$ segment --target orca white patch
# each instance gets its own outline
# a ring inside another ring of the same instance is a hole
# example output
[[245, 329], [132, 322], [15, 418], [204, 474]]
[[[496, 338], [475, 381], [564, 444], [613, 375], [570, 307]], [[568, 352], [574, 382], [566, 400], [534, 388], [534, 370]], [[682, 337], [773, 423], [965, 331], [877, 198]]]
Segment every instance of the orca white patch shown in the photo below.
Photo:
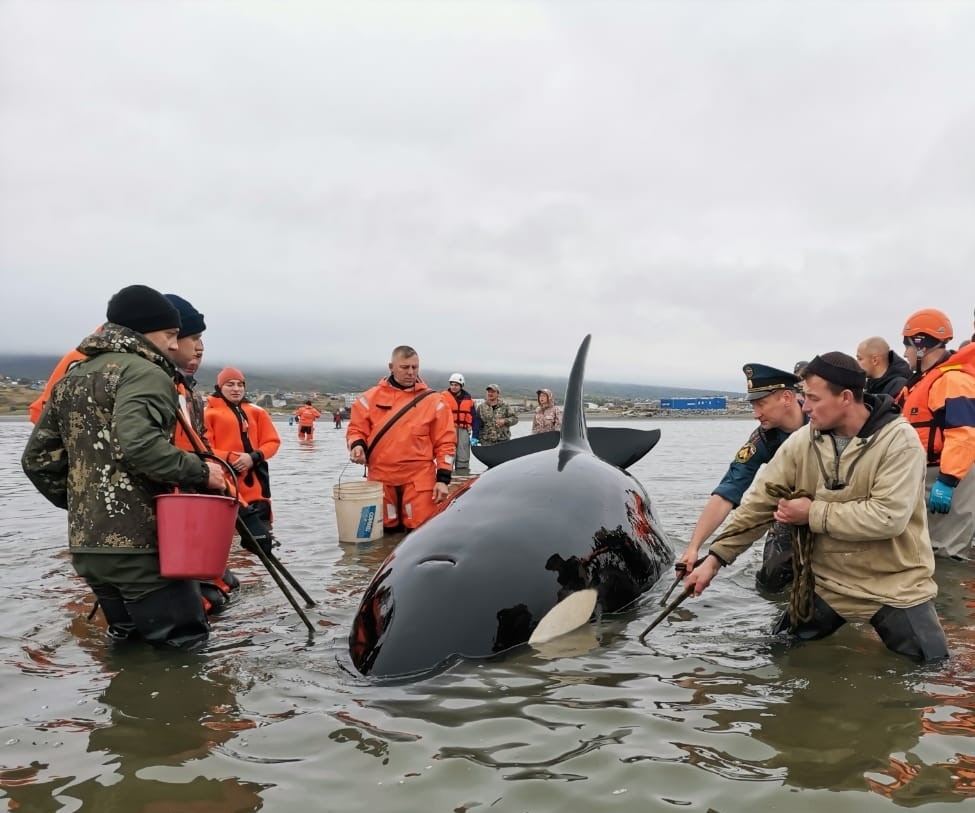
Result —
[[592, 616], [598, 596], [596, 589], [589, 588], [572, 593], [549, 610], [536, 627], [528, 641], [529, 644], [541, 644], [578, 628], [587, 623]]

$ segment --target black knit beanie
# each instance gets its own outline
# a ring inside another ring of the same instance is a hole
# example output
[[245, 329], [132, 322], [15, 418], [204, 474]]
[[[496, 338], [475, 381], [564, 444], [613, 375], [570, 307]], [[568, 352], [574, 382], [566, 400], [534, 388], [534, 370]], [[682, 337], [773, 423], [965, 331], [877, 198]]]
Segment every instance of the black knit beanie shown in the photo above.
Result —
[[204, 315], [197, 310], [191, 303], [179, 296], [171, 293], [164, 295], [178, 311], [181, 321], [181, 325], [178, 336], [180, 338], [200, 334], [206, 330]]
[[119, 290], [109, 301], [106, 315], [108, 321], [128, 328], [142, 334], [175, 328], [179, 328], [181, 324], [179, 312], [163, 294], [145, 285], [132, 285]]
[[863, 391], [866, 384], [866, 374], [853, 357], [838, 351], [834, 351], [817, 356], [805, 366], [803, 377], [815, 375], [837, 386], [856, 391]]

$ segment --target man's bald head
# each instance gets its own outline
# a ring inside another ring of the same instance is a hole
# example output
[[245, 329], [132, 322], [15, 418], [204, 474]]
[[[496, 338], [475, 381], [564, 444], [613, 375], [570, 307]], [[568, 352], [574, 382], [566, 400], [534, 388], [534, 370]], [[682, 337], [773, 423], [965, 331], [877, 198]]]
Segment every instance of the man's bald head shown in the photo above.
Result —
[[856, 356], [858, 362], [869, 378], [879, 378], [888, 368], [890, 348], [888, 342], [880, 336], [875, 336], [863, 340], [858, 346]]

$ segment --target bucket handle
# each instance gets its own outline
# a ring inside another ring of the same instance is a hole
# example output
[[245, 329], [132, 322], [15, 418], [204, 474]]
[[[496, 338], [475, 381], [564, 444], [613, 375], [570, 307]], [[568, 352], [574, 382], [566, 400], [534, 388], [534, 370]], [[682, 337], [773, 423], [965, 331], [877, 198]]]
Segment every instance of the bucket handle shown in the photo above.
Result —
[[[339, 473], [338, 484], [340, 487], [342, 484], [342, 478], [345, 472], [349, 465], [351, 465], [351, 461], [347, 461]], [[363, 465], [363, 479], [367, 479], [367, 467]]]

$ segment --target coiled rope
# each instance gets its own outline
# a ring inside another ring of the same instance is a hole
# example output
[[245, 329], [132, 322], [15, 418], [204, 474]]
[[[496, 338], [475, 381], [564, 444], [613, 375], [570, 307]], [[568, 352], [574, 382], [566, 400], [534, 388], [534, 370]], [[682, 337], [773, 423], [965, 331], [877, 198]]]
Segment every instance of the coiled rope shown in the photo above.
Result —
[[[789, 617], [790, 630], [794, 630], [800, 624], [812, 620], [814, 606], [815, 578], [812, 568], [812, 559], [814, 536], [807, 525], [791, 526], [794, 574], [790, 592], [788, 613]], [[766, 483], [765, 488], [768, 495], [776, 499], [793, 499], [804, 498], [813, 499], [813, 495], [805, 490], [792, 491], [786, 487], [775, 483]], [[741, 529], [736, 528], [730, 529], [718, 535], [711, 544], [763, 527], [764, 522]]]

